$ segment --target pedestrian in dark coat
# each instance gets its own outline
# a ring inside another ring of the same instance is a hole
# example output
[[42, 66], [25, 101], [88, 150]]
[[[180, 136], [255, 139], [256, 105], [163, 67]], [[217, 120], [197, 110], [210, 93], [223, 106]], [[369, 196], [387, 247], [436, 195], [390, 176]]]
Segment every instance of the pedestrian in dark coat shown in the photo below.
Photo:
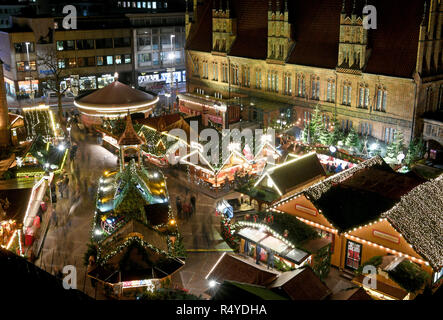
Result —
[[176, 198], [176, 202], [177, 214], [180, 220], [181, 218], [182, 220], [182, 206], [180, 197], [177, 196]]

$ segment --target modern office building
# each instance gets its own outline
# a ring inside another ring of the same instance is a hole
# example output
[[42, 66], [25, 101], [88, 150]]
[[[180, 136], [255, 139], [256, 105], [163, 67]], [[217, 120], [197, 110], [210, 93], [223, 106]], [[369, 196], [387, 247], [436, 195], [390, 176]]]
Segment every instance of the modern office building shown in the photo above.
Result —
[[[38, 57], [49, 56], [52, 52], [56, 57], [57, 68], [61, 70], [61, 74], [64, 79], [61, 87], [70, 86], [74, 94], [89, 90], [101, 88], [114, 81], [114, 74], [118, 72], [120, 81], [136, 86], [142, 86], [149, 89], [154, 85], [161, 83], [180, 82], [185, 80], [184, 63], [185, 21], [184, 12], [171, 12], [163, 5], [154, 10], [144, 10], [144, 13], [124, 13], [129, 9], [113, 15], [88, 17], [78, 16], [76, 29], [63, 29], [63, 15], [53, 16], [45, 16], [41, 15], [12, 17], [13, 23], [11, 28], [0, 30], [0, 44], [3, 49], [0, 53], [0, 57], [4, 63], [7, 94], [13, 97], [28, 96], [33, 89], [37, 96], [45, 94], [45, 82], [52, 72], [47, 65], [43, 65]], [[170, 10], [184, 10], [177, 6], [170, 5]]]

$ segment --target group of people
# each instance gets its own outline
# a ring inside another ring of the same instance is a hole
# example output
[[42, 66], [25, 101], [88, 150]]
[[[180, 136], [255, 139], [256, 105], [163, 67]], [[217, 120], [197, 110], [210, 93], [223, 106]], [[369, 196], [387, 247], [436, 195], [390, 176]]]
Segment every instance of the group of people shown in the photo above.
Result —
[[187, 220], [190, 219], [195, 212], [196, 208], [196, 197], [192, 194], [189, 199], [189, 201], [186, 201], [186, 196], [184, 203], [178, 195], [176, 198], [176, 205], [178, 218]]
[[328, 162], [326, 165], [326, 171], [329, 173], [338, 173], [342, 171], [350, 168], [349, 163], [345, 164], [347, 165], [343, 167], [343, 166], [341, 162], [337, 164], [334, 162]]

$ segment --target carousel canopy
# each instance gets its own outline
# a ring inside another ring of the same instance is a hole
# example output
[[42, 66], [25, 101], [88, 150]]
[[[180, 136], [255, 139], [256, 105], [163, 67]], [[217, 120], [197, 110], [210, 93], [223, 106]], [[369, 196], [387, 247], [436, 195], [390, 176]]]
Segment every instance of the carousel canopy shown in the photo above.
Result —
[[124, 115], [128, 113], [145, 112], [151, 110], [158, 101], [158, 97], [152, 95], [142, 91], [135, 89], [116, 80], [112, 83], [101, 89], [95, 91], [85, 96], [76, 99], [74, 103], [82, 113], [93, 116], [108, 117], [112, 117]]

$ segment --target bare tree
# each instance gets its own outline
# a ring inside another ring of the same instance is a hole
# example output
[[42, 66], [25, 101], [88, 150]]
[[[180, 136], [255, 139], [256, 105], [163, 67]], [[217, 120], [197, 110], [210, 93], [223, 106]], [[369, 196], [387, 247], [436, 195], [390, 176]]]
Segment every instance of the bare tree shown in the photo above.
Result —
[[57, 57], [57, 53], [54, 46], [48, 46], [47, 48], [37, 55], [37, 63], [39, 67], [42, 67], [47, 70], [48, 76], [45, 78], [46, 82], [46, 89], [47, 89], [56, 93], [58, 102], [58, 115], [63, 129], [65, 132], [65, 120], [63, 116], [62, 102], [62, 98], [67, 90], [71, 87], [67, 85], [63, 90], [61, 83], [69, 75], [65, 68], [64, 64], [65, 62]]

